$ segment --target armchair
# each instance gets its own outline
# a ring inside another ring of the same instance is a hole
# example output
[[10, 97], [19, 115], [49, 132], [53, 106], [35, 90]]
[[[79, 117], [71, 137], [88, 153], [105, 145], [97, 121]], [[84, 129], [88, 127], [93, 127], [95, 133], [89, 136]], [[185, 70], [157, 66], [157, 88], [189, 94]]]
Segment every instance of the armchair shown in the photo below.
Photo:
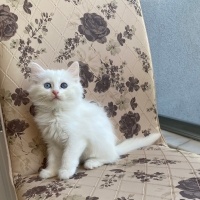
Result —
[[2, 107], [2, 116], [4, 123], [4, 131], [9, 151], [11, 183], [16, 190], [16, 199], [21, 200], [45, 199], [72, 200], [123, 200], [200, 199], [200, 156], [196, 154], [169, 148], [162, 137], [157, 143], [151, 146], [139, 149], [121, 157], [117, 163], [103, 166], [93, 170], [85, 170], [81, 165], [75, 175], [68, 180], [60, 180], [56, 177], [49, 179], [42, 179], [38, 177], [38, 172], [46, 165], [46, 148], [35, 123], [33, 120], [34, 110], [27, 91], [31, 71], [28, 65], [31, 61], [37, 62], [46, 68], [53, 69], [67, 68], [72, 61], [79, 61], [81, 82], [85, 90], [85, 98], [99, 102], [105, 109], [112, 121], [119, 139], [123, 140], [132, 137], [145, 137], [154, 132], [160, 133], [159, 124], [156, 107], [155, 90], [151, 57], [144, 21], [140, 4], [138, 0], [123, 0], [119, 1], [111, 0], [94, 1], [72, 0], [54, 0], [44, 1], [20, 0], [16, 1], [8, 0], [2, 0], [0, 6], [0, 50], [1, 54], [0, 65], [0, 99]]

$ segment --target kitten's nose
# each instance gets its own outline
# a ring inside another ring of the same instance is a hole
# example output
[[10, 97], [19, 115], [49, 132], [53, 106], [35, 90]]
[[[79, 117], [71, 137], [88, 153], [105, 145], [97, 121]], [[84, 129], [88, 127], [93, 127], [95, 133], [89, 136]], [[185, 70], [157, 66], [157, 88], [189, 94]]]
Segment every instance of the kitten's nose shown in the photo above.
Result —
[[59, 92], [57, 90], [53, 90], [52, 93], [56, 96], [57, 96]]

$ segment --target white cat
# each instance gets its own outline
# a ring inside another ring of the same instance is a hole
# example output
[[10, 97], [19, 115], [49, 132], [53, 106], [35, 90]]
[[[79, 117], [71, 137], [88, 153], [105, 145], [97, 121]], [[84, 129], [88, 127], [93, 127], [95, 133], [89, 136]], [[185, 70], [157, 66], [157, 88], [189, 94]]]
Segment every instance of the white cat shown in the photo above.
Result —
[[83, 89], [80, 83], [79, 72], [79, 62], [75, 62], [66, 70], [44, 70], [42, 67], [35, 63], [30, 63], [31, 71], [31, 85], [29, 90], [30, 98], [35, 106], [36, 108], [36, 113], [35, 120], [38, 125], [44, 139], [48, 147], [48, 164], [47, 168], [42, 170], [39, 175], [42, 178], [49, 178], [57, 175], [61, 179], [68, 179], [73, 176], [80, 161], [83, 161], [85, 169], [92, 169], [100, 166], [106, 163], [114, 163], [119, 157], [119, 156], [127, 153], [132, 150], [153, 144], [160, 136], [160, 134], [151, 134], [150, 136], [143, 138], [129, 139], [117, 145], [117, 139], [114, 133], [113, 127], [109, 119], [103, 109], [97, 105], [89, 102], [83, 98]]

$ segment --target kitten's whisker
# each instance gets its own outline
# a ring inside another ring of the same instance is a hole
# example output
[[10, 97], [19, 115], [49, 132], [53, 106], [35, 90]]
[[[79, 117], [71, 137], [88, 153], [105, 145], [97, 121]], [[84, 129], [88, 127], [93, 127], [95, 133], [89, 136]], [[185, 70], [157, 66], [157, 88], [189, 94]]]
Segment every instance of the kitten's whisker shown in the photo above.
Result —
[[42, 101], [43, 99], [43, 101], [47, 99], [46, 96], [42, 96], [39, 98], [35, 100], [38, 101]]

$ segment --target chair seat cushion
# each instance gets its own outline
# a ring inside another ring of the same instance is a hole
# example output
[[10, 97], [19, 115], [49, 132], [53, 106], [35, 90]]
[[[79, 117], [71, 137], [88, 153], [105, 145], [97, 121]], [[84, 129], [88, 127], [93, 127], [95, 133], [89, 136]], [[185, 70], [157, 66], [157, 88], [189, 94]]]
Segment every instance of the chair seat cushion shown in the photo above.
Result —
[[200, 199], [200, 155], [188, 152], [180, 151], [175, 149], [171, 149], [165, 146], [154, 145], [134, 151], [129, 154], [122, 156], [120, 160], [116, 163], [111, 165], [105, 165], [99, 168], [92, 170], [85, 170], [81, 165], [74, 176], [68, 180], [61, 180], [54, 178], [43, 180], [36, 174], [27, 176], [23, 176], [19, 174], [15, 174], [14, 179], [16, 190], [19, 200], [31, 199], [74, 200], [143, 200], [145, 195], [147, 200], [176, 199]]

